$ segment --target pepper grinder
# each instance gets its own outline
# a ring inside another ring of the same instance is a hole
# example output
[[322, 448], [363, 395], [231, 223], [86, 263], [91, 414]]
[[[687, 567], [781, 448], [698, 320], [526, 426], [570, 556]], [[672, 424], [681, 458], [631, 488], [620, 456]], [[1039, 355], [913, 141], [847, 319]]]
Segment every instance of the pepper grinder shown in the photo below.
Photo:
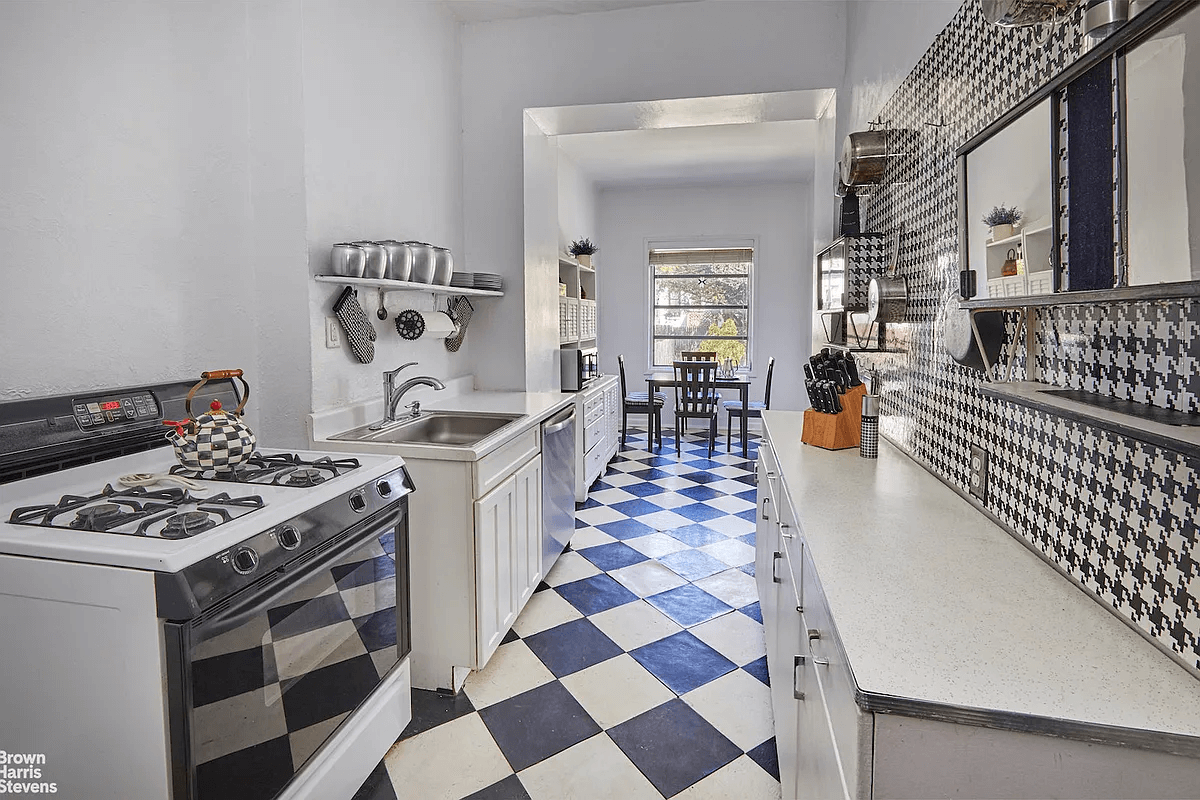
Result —
[[873, 370], [870, 376], [870, 392], [862, 397], [860, 440], [860, 457], [874, 459], [878, 457], [879, 416], [878, 373]]

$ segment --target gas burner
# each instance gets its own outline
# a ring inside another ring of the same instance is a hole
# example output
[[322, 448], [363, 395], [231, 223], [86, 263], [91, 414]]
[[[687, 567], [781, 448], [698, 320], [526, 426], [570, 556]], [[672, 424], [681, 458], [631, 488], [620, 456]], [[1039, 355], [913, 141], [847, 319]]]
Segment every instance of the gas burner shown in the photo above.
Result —
[[218, 523], [210, 514], [203, 511], [189, 511], [177, 514], [166, 519], [165, 524], [160, 533], [162, 538], [171, 539], [187, 538], [215, 527]]
[[102, 531], [106, 529], [106, 522], [110, 522], [120, 515], [121, 509], [116, 503], [102, 503], [97, 505], [85, 507], [78, 510], [75, 519], [71, 521], [69, 527], [93, 531]]
[[343, 458], [335, 459], [325, 456], [312, 460], [306, 460], [297, 454], [284, 453], [269, 455], [256, 454], [231, 470], [219, 472], [211, 470], [192, 470], [179, 465], [171, 467], [170, 473], [193, 479], [251, 484], [266, 484], [298, 488], [311, 487], [362, 466], [356, 458]]
[[314, 486], [325, 481], [326, 477], [321, 470], [309, 467], [295, 469], [289, 474], [286, 479], [285, 485], [292, 486]]

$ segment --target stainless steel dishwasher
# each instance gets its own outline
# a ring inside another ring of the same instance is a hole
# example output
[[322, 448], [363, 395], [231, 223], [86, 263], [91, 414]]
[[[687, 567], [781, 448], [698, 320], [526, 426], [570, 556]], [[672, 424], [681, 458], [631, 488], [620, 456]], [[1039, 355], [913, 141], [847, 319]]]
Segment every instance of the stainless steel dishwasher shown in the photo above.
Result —
[[573, 405], [543, 423], [542, 429], [542, 495], [543, 533], [542, 566], [543, 577], [547, 574], [568, 543], [575, 529], [575, 502], [574, 493], [575, 471], [575, 409]]

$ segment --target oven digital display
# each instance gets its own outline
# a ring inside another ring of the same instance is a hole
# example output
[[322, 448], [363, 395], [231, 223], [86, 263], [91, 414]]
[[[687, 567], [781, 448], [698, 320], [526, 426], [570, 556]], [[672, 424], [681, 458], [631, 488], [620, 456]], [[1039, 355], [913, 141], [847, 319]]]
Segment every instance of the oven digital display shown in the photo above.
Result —
[[100, 403], [101, 410], [113, 410], [121, 408], [121, 403], [118, 401], [109, 401], [107, 402]]

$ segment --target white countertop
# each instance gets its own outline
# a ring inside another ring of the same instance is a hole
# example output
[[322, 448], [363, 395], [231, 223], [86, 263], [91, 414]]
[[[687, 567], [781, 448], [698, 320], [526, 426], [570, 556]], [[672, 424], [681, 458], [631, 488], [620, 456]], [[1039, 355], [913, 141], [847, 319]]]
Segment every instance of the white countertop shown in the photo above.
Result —
[[778, 461], [781, 479], [790, 497], [858, 687], [865, 694], [1100, 725], [1200, 737], [1200, 682], [1066, 579], [946, 485], [884, 440], [876, 460], [860, 458], [857, 449], [828, 451], [800, 443], [804, 416], [795, 412], [767, 411], [762, 417]]
[[571, 393], [553, 392], [531, 393], [517, 392], [465, 391], [459, 393], [430, 391], [422, 393], [412, 392], [413, 399], [422, 401], [422, 412], [451, 411], [521, 414], [521, 418], [472, 445], [463, 446], [333, 440], [327, 437], [381, 420], [383, 413], [382, 399], [315, 413], [309, 416], [309, 435], [315, 447], [342, 452], [373, 453], [423, 459], [467, 461], [477, 460], [513, 437], [539, 424], [554, 414], [574, 403], [575, 395]]

